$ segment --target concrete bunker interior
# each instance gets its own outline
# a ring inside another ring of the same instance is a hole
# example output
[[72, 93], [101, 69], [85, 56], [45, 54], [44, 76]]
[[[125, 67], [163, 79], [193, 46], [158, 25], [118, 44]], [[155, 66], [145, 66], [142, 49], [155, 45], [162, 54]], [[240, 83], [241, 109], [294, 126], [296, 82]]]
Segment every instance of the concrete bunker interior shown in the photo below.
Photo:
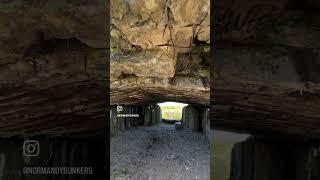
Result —
[[[216, 0], [212, 11], [216, 14], [212, 31], [212, 41], [214, 48], [214, 61], [211, 79], [213, 83], [211, 86], [213, 95], [211, 101], [212, 107], [210, 113], [212, 129], [251, 134], [250, 138], [238, 143], [232, 147], [229, 180], [285, 180], [289, 179], [302, 180], [315, 180], [320, 178], [319, 173], [320, 92], [320, 63], [319, 48], [320, 32], [318, 28], [320, 24], [319, 17], [319, 2], [309, 0], [305, 1], [285, 0], [270, 1], [256, 0], [251, 1], [239, 0], [235, 1], [229, 0]], [[213, 146], [213, 157], [218, 153]], [[215, 168], [211, 171], [215, 174]]]
[[[189, 0], [145, 1], [119, 1], [111, 0], [111, 40], [110, 44], [111, 54], [110, 71], [111, 119], [110, 123], [111, 133], [111, 178], [150, 179], [209, 179], [209, 147], [207, 138], [210, 90], [209, 84], [210, 20], [210, 4], [209, 0], [193, 1]], [[175, 125], [161, 122], [161, 108], [156, 104], [165, 102], [179, 102], [189, 104], [183, 108], [182, 121], [189, 123], [181, 129], [175, 129]], [[120, 114], [138, 114], [140, 117], [124, 117]]]

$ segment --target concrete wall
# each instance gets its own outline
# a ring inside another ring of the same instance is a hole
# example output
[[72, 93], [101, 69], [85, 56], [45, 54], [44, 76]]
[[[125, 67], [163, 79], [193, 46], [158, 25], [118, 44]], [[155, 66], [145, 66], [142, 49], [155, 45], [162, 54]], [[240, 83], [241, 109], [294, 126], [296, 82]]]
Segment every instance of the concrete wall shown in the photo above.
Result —
[[199, 116], [199, 111], [194, 106], [188, 105], [189, 106], [185, 106], [182, 111], [182, 119], [184, 127], [189, 128], [190, 128], [195, 131], [198, 131], [197, 126], [198, 128]]
[[[123, 131], [131, 127], [146, 125], [153, 125], [160, 122], [161, 120], [161, 111], [160, 106], [154, 104], [152, 105], [138, 106], [137, 104], [136, 106], [130, 105], [122, 106], [122, 111], [117, 112], [117, 107], [113, 105], [110, 111], [110, 135], [112, 136], [116, 135], [119, 131]], [[117, 115], [131, 115], [136, 114], [140, 116], [138, 117], [120, 117]]]
[[202, 122], [203, 132], [208, 136], [206, 137], [210, 137], [210, 133], [212, 133], [212, 130], [210, 128], [210, 119], [209, 114], [210, 116], [210, 109], [208, 108], [204, 108], [206, 109], [202, 109]]
[[189, 106], [185, 106], [182, 111], [182, 118], [183, 126], [186, 128], [190, 128], [194, 131], [202, 132], [207, 134], [208, 135], [210, 131], [209, 120], [209, 113], [208, 108], [200, 106], [188, 105]]
[[235, 145], [232, 151], [232, 159], [231, 176], [230, 180], [279, 180], [289, 179], [300, 180], [316, 180], [320, 179], [320, 151], [305, 144], [292, 144], [269, 142], [254, 139], [250, 139]]
[[161, 120], [161, 109], [159, 105], [147, 105], [149, 106], [144, 106], [144, 125], [152, 125], [160, 122]]
[[210, 179], [214, 180], [213, 179], [213, 161], [214, 163], [213, 154], [214, 154], [213, 147], [213, 129], [210, 129], [210, 116], [209, 118], [210, 113], [210, 109], [206, 107], [202, 106], [188, 105], [183, 108], [182, 113], [182, 123], [185, 129], [186, 128], [191, 128], [193, 131], [205, 133], [209, 141], [210, 147], [210, 175]]

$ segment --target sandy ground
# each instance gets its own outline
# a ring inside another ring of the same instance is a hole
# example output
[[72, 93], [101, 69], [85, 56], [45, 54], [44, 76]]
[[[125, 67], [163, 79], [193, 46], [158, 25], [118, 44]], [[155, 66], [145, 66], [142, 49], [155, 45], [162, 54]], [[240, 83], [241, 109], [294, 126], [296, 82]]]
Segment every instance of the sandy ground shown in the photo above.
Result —
[[133, 128], [119, 134], [112, 138], [111, 139], [110, 169], [111, 179], [116, 180], [198, 180], [205, 180], [209, 179], [209, 146], [208, 141], [203, 134], [193, 132], [189, 129], [177, 130], [171, 125], [160, 123], [161, 124], [149, 127], [143, 127]]

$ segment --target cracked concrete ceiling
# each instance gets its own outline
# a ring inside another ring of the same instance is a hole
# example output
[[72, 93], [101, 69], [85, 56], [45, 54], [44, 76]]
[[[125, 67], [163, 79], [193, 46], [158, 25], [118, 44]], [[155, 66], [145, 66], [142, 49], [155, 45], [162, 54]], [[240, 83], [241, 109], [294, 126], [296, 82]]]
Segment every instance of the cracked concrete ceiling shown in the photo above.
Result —
[[111, 63], [110, 67], [111, 93], [111, 104], [143, 104], [167, 101], [174, 101], [207, 105], [209, 104], [209, 95], [210, 91], [209, 84], [210, 18], [210, 4], [209, 0], [192, 1], [188, 0], [163, 1], [159, 0], [153, 1], [129, 1], [121, 0], [119, 1], [111, 0]]

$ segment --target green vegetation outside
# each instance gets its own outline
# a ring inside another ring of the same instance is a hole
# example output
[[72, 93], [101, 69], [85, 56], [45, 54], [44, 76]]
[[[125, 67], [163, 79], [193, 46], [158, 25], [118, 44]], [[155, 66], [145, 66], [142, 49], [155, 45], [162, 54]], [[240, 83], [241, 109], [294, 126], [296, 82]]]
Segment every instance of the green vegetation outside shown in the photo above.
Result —
[[162, 115], [162, 119], [171, 120], [181, 120], [182, 116], [182, 112], [183, 106], [161, 106]]

